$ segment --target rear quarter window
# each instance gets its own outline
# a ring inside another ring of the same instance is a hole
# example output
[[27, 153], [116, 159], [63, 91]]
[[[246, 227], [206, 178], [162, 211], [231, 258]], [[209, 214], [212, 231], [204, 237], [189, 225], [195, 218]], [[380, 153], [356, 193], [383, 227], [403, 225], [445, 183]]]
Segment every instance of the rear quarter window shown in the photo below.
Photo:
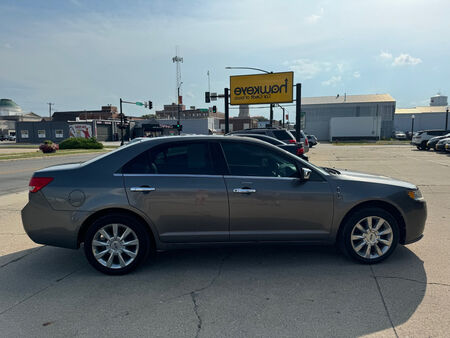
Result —
[[285, 130], [273, 130], [272, 132], [275, 138], [279, 139], [280, 140], [285, 140], [294, 139], [293, 135], [289, 132]]

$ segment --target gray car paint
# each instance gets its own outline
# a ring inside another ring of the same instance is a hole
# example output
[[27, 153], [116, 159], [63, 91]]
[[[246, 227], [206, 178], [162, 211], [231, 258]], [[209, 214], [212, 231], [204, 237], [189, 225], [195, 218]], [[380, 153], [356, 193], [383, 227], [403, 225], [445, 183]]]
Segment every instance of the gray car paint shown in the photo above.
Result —
[[[406, 227], [403, 243], [415, 241], [423, 232], [426, 216], [426, 203], [422, 200], [412, 200], [406, 193], [417, 188], [413, 185], [385, 177], [343, 171], [340, 175], [332, 175], [295, 156], [259, 140], [235, 137], [233, 141], [255, 143], [291, 158], [298, 166], [311, 169], [320, 177], [319, 181], [302, 181], [297, 178], [236, 177], [226, 175], [211, 175], [204, 177], [193, 175], [156, 175], [144, 177], [126, 176], [120, 173], [120, 167], [142, 152], [160, 144], [176, 141], [205, 140], [221, 141], [227, 138], [216, 136], [185, 136], [181, 137], [164, 137], [140, 141], [103, 155], [84, 163], [51, 167], [35, 172], [36, 177], [54, 177], [53, 181], [37, 193], [30, 193], [28, 203], [21, 212], [25, 230], [36, 243], [72, 248], [78, 248], [84, 227], [99, 213], [120, 210], [132, 213], [142, 218], [153, 234], [157, 249], [167, 249], [200, 243], [226, 243], [251, 241], [288, 241], [334, 243], [343, 218], [355, 207], [365, 202], [384, 202], [396, 208], [403, 219]], [[232, 189], [249, 185], [256, 188], [257, 193], [249, 195], [234, 195]], [[130, 192], [129, 187], [143, 185], [155, 186], [156, 190], [150, 193]]]

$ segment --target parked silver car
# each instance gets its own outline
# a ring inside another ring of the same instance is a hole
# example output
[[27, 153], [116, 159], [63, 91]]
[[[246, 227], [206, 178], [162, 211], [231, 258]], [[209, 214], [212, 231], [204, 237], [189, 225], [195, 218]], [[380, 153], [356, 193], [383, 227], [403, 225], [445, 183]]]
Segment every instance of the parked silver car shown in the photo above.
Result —
[[422, 238], [426, 217], [426, 204], [417, 186], [385, 177], [318, 167], [290, 153], [268, 143], [251, 138], [214, 136], [147, 138], [83, 163], [54, 166], [35, 172], [30, 182], [29, 202], [21, 212], [24, 228], [31, 239], [38, 243], [76, 249], [83, 243], [88, 261], [99, 271], [110, 274], [123, 274], [132, 270], [145, 260], [149, 252], [213, 243], [217, 245], [257, 242], [337, 243], [347, 255], [363, 263], [377, 263], [388, 257], [399, 243], [409, 244]]

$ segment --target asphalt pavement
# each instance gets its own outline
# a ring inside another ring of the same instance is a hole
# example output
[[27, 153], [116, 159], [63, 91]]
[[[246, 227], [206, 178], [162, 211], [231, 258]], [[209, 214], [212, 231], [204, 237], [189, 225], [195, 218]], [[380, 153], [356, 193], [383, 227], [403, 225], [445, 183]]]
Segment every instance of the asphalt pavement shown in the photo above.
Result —
[[33, 173], [37, 170], [54, 165], [69, 163], [82, 162], [90, 159], [101, 154], [96, 153], [87, 155], [85, 154], [66, 156], [60, 156], [36, 158], [31, 158], [19, 160], [0, 160], [0, 195], [3, 195], [27, 190], [29, 181]]
[[183, 250], [160, 253], [132, 274], [117, 277], [102, 275], [88, 265], [81, 250], [72, 250], [36, 245], [23, 233], [19, 212], [27, 201], [27, 192], [0, 196], [0, 239], [3, 244], [0, 249], [0, 333], [6, 337], [90, 336], [214, 337], [320, 337], [324, 336], [343, 337], [365, 336], [396, 337], [446, 337], [450, 331], [450, 225], [448, 212], [450, 208], [450, 155], [420, 152], [407, 146], [342, 146], [320, 145], [308, 154], [313, 163], [339, 168], [393, 176], [419, 185], [428, 204], [429, 214], [423, 240], [407, 246], [400, 246], [386, 262], [371, 266], [357, 264], [337, 253], [334, 247], [256, 246]]

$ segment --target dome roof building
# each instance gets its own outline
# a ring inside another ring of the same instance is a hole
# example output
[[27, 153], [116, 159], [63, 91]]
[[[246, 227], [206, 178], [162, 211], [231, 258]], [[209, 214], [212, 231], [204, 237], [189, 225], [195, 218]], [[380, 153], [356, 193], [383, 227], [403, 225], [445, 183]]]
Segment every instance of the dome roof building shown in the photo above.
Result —
[[14, 102], [13, 100], [9, 99], [0, 99], [0, 116], [12, 116], [23, 115], [23, 113], [21, 107]]

